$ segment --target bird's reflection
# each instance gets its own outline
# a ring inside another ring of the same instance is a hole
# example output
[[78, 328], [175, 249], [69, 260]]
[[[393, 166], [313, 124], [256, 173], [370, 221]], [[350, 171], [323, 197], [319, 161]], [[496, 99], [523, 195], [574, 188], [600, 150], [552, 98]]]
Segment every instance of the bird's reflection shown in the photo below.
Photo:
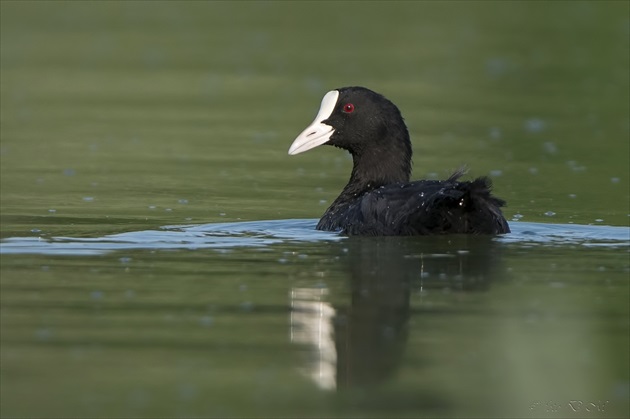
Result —
[[[291, 341], [304, 347], [308, 356], [303, 360], [302, 371], [320, 387], [328, 390], [376, 385], [386, 380], [396, 372], [401, 361], [408, 337], [411, 308], [410, 299], [412, 293], [422, 294], [435, 289], [467, 292], [487, 290], [496, 275], [500, 260], [497, 243], [490, 236], [440, 236], [436, 237], [416, 237], [350, 238], [338, 244], [341, 262], [347, 268], [350, 300], [348, 304], [329, 303], [340, 300], [329, 295], [329, 288], [294, 288], [291, 292]], [[414, 304], [414, 311], [422, 312], [422, 302], [419, 298]]]

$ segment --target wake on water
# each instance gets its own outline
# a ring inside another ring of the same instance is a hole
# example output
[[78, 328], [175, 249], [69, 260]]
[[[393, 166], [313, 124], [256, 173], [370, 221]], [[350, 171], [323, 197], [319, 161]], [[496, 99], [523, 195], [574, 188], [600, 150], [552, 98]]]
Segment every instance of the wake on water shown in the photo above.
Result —
[[[224, 249], [240, 247], [263, 247], [281, 243], [315, 242], [322, 241], [339, 241], [347, 238], [336, 233], [315, 230], [317, 219], [279, 220], [239, 222], [193, 225], [165, 226], [157, 230], [134, 231], [91, 238], [53, 237], [16, 237], [4, 239], [0, 244], [0, 254], [83, 255], [99, 255], [116, 251], [133, 250]], [[611, 247], [616, 248], [630, 246], [630, 227], [620, 227], [566, 224], [551, 224], [520, 222], [511, 222], [512, 233], [495, 237], [498, 242], [513, 245], [565, 246], [570, 245]]]

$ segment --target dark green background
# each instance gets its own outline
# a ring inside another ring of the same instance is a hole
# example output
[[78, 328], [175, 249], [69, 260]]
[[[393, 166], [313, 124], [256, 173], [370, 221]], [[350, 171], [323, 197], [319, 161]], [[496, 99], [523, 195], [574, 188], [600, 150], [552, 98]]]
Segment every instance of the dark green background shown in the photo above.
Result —
[[[629, 211], [629, 2], [480, 2], [24, 2], [1, 1], [0, 104], [1, 236], [92, 237], [175, 224], [319, 217], [348, 179], [351, 162], [343, 152], [325, 147], [292, 158], [286, 154], [291, 141], [312, 120], [326, 91], [345, 85], [364, 85], [385, 95], [400, 106], [414, 140], [414, 177], [443, 177], [464, 163], [473, 175], [492, 175], [497, 195], [509, 201], [505, 216], [527, 221], [627, 226]], [[322, 392], [297, 372], [299, 357], [287, 338], [288, 292], [295, 287], [318, 287], [324, 281], [337, 308], [349, 302], [347, 275], [337, 258], [342, 245], [288, 243], [258, 250], [117, 252], [100, 257], [2, 256], [2, 367], [1, 372], [2, 416], [343, 416], [568, 416], [567, 401], [609, 400], [606, 410], [591, 417], [628, 415], [628, 254], [625, 248], [506, 246], [504, 262], [511, 276], [484, 293], [414, 293], [408, 345], [397, 374], [383, 387], [338, 395]], [[548, 402], [563, 404], [560, 412], [545, 411]]]

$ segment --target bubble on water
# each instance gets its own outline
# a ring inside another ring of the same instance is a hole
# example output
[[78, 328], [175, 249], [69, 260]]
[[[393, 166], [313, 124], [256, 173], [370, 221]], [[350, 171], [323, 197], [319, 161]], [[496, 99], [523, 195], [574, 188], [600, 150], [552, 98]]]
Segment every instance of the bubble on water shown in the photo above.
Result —
[[156, 209], [156, 206], [155, 205], [151, 205], [147, 207], [152, 210]]
[[183, 220], [187, 221], [191, 221], [192, 219], [192, 217], [187, 217]]
[[49, 209], [48, 212], [51, 213], [55, 213], [58, 211], [55, 209]]
[[581, 172], [586, 170], [586, 167], [583, 165], [577, 164], [579, 163], [573, 160], [571, 160], [566, 162], [567, 166], [569, 166], [570, 169], [575, 172]]
[[609, 180], [611, 180], [611, 182], [615, 184], [620, 182], [620, 178], [618, 177], [613, 177]]
[[426, 177], [429, 179], [437, 179], [438, 177], [438, 173], [434, 172], [429, 172]]
[[124, 294], [124, 297], [128, 299], [134, 298], [136, 294], [134, 290], [126, 290]]
[[551, 217], [556, 215], [556, 213], [552, 211], [548, 211], [543, 214], [546, 216]]
[[180, 400], [192, 400], [196, 398], [199, 392], [197, 387], [195, 385], [191, 384], [182, 384], [178, 386], [178, 395]]
[[248, 287], [246, 284], [241, 284], [239, 287], [239, 289], [242, 293], [243, 292], [247, 291]]
[[189, 201], [186, 199], [179, 199], [178, 202], [180, 204], [188, 204]]
[[254, 306], [252, 302], [248, 301], [244, 301], [246, 302], [242, 302], [239, 306], [243, 311], [252, 311]]
[[34, 228], [30, 230], [30, 232], [35, 233], [40, 233], [42, 230], [35, 228]]
[[174, 210], [170, 208], [165, 208], [165, 210], [163, 211], [167, 212], [171, 212]]
[[50, 340], [53, 334], [51, 329], [46, 327], [42, 328], [40, 328], [35, 331], [35, 338], [40, 341], [46, 341]]
[[222, 212], [218, 214], [220, 215], [218, 216], [223, 216], [221, 217], [226, 216], [226, 213]]
[[94, 201], [94, 197], [86, 196], [87, 197], [83, 197], [82, 200], [86, 202], [90, 202]]
[[278, 258], [278, 262], [282, 264], [284, 264], [288, 262], [288, 260], [284, 258], [280, 258], [279, 260]]
[[558, 148], [555, 143], [548, 141], [550, 142], [547, 142], [543, 143], [543, 149], [546, 153], [551, 154], [555, 154], [558, 152]]
[[496, 169], [498, 170], [492, 170], [489, 172], [490, 176], [494, 177], [498, 177], [502, 175], [504, 171]]
[[119, 262], [123, 264], [131, 263], [132, 259], [131, 257], [121, 257], [120, 259], [119, 257]]
[[550, 282], [549, 285], [550, 287], [555, 288], [562, 288], [566, 287], [566, 284], [563, 282], [559, 282], [555, 281], [557, 282]]
[[135, 389], [129, 393], [128, 397], [129, 403], [132, 407], [137, 408], [145, 408], [150, 405], [151, 399], [151, 394], [147, 390], [143, 389]]
[[206, 315], [204, 316], [202, 316], [199, 321], [200, 325], [205, 327], [209, 327], [213, 324], [213, 320], [212, 316]]
[[530, 167], [528, 170], [530, 174], [535, 175], [539, 173], [539, 169], [535, 167]]
[[95, 291], [92, 291], [90, 294], [90, 298], [94, 300], [99, 300], [103, 299], [104, 295], [105, 294], [101, 291], [97, 291], [99, 290]]
[[531, 133], [539, 133], [545, 130], [546, 126], [546, 122], [544, 120], [534, 117], [536, 118], [531, 118], [525, 121], [524, 126], [525, 130]]
[[501, 138], [502, 134], [502, 132], [500, 128], [498, 127], [491, 127], [489, 131], [489, 136], [494, 140], [498, 140]]
[[568, 197], [573, 199], [577, 197], [577, 195], [575, 194], [569, 194]]
[[496, 58], [491, 58], [487, 60], [485, 64], [486, 72], [488, 75], [494, 78], [500, 77], [506, 73], [508, 69], [508, 62], [504, 58], [498, 57], [494, 57]]
[[597, 223], [602, 222], [605, 220], [599, 218], [594, 220], [596, 221], [594, 222], [599, 222]]
[[320, 200], [319, 199], [319, 204], [322, 205], [327, 203], [328, 201], [324, 199]]
[[68, 176], [73, 176], [77, 173], [76, 172], [75, 170], [71, 168], [68, 168], [63, 170], [63, 175]]
[[518, 221], [524, 217], [525, 216], [519, 213], [517, 213], [512, 216], [512, 221]]

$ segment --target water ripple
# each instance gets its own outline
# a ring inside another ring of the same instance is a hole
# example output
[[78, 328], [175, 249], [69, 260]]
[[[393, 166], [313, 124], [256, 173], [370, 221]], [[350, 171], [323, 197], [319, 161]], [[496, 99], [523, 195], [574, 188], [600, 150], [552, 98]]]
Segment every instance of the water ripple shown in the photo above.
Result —
[[[316, 219], [294, 219], [292, 220], [278, 220], [170, 226], [165, 226], [158, 230], [136, 231], [90, 238], [56, 237], [51, 238], [31, 237], [17, 237], [4, 239], [0, 244], [0, 254], [90, 255], [98, 255], [116, 251], [135, 249], [164, 250], [228, 249], [239, 247], [264, 247], [279, 243], [336, 241], [345, 239], [336, 233], [315, 231]], [[594, 226], [586, 225], [514, 222], [510, 225], [513, 233], [497, 237], [497, 241], [511, 245], [529, 245], [564, 246], [571, 245], [617, 247], [630, 247], [630, 228], [626, 227]]]

